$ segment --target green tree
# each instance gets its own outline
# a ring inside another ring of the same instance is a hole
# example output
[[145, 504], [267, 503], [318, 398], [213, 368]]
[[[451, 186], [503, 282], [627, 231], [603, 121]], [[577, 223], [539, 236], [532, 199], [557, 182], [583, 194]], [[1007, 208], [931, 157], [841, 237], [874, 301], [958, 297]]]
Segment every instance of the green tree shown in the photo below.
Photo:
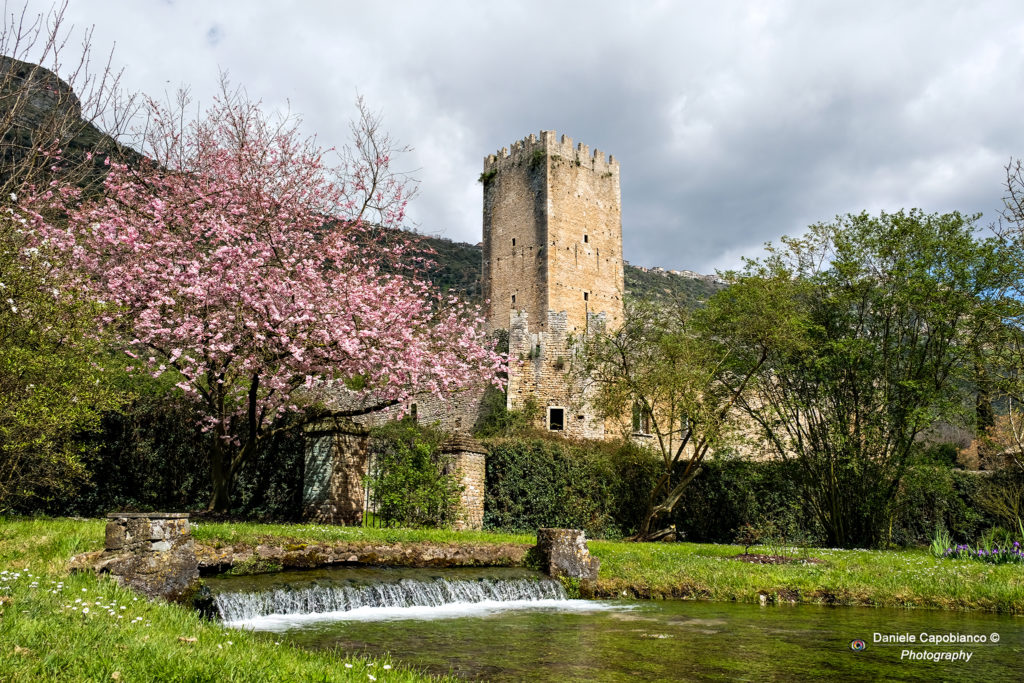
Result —
[[[999, 337], [987, 347], [985, 368], [996, 401], [1002, 404], [1002, 414], [995, 417], [984, 444], [987, 450], [1003, 455], [1008, 455], [1019, 473], [1024, 472], [1024, 304], [1005, 315]], [[996, 232], [1005, 262], [1012, 264], [1017, 268], [1016, 276], [1008, 279], [1004, 292], [1009, 301], [1024, 302], [1024, 165], [1019, 159], [1011, 162], [1006, 168], [1007, 179], [1005, 184], [1004, 207]]]
[[795, 306], [804, 322], [802, 342], [772, 350], [760, 372], [756, 390], [741, 398], [741, 404], [760, 426], [781, 457], [800, 463], [804, 500], [822, 524], [829, 543], [842, 547], [879, 545], [902, 480], [913, 457], [919, 435], [935, 421], [961, 410], [964, 403], [959, 387], [975, 378], [978, 347], [991, 338], [1010, 302], [999, 294], [1010, 274], [994, 238], [978, 239], [974, 218], [954, 213], [938, 215], [913, 210], [874, 217], [863, 213], [812, 226], [802, 238], [783, 238], [781, 247], [768, 246], [768, 257], [748, 263], [747, 276], [791, 281]]
[[105, 357], [102, 341], [95, 335], [94, 316], [98, 305], [78, 295], [53, 255], [35, 244], [11, 205], [0, 206], [0, 406], [0, 512], [32, 503], [34, 499], [68, 495], [84, 477], [82, 446], [77, 438], [82, 431], [96, 428], [101, 412], [118, 406], [120, 392], [112, 386], [102, 364]]
[[599, 332], [587, 338], [576, 370], [592, 389], [592, 401], [599, 411], [613, 420], [633, 416], [632, 424], [624, 424], [625, 432], [646, 432], [659, 461], [659, 473], [634, 540], [654, 540], [672, 531], [658, 526], [666, 522], [708, 453], [725, 444], [738, 416], [737, 406], [768, 357], [769, 349], [780, 348], [798, 338], [786, 280], [747, 277], [711, 297], [699, 310], [628, 300], [622, 327], [610, 332]]

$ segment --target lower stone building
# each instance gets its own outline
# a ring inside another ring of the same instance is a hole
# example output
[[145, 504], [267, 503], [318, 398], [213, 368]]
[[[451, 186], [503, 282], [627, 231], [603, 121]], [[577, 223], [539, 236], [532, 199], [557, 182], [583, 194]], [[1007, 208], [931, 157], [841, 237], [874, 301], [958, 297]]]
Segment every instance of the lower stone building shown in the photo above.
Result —
[[483, 520], [484, 484], [486, 449], [469, 435], [481, 417], [483, 399], [488, 386], [481, 384], [442, 399], [431, 394], [416, 395], [402, 403], [356, 417], [338, 417], [354, 405], [354, 397], [343, 390], [336, 391], [328, 406], [336, 414], [307, 424], [304, 429], [305, 445], [305, 462], [303, 496], [303, 517], [309, 521], [345, 525], [361, 525], [371, 505], [366, 479], [373, 465], [373, 454], [370, 448], [370, 430], [374, 427], [408, 417], [453, 435], [442, 447], [442, 452], [450, 456], [450, 465], [461, 488], [459, 510], [455, 526], [459, 529], [481, 529]]

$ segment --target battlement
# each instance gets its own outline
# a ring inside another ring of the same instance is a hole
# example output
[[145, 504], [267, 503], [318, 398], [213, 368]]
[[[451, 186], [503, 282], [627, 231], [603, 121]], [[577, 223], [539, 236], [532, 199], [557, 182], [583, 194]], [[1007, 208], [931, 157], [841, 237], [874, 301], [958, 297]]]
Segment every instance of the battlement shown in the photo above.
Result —
[[533, 134], [512, 144], [511, 148], [505, 147], [493, 154], [486, 156], [484, 162], [484, 173], [495, 172], [520, 165], [534, 163], [540, 153], [548, 157], [555, 157], [566, 160], [599, 173], [610, 173], [617, 177], [620, 165], [613, 155], [606, 155], [596, 147], [592, 153], [587, 145], [579, 142], [574, 148], [572, 139], [563, 134], [559, 140], [555, 131], [540, 131], [539, 137]]

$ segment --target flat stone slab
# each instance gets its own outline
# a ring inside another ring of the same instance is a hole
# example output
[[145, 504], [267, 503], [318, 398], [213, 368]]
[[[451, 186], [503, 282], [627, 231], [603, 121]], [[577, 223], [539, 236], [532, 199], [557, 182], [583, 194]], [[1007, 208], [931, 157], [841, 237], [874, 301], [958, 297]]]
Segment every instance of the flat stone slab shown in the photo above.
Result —
[[522, 566], [530, 546], [518, 544], [439, 544], [424, 542], [385, 544], [358, 543], [290, 544], [261, 544], [254, 547], [246, 545], [216, 547], [196, 543], [195, 551], [200, 569], [208, 573], [223, 572], [234, 566], [259, 560], [286, 569], [314, 568], [341, 565], [364, 565], [426, 567]]
[[106, 515], [107, 518], [115, 519], [120, 518], [136, 519], [140, 518], [153, 519], [185, 519], [189, 517], [191, 513], [173, 512], [147, 512], [143, 513], [123, 512], [111, 512]]

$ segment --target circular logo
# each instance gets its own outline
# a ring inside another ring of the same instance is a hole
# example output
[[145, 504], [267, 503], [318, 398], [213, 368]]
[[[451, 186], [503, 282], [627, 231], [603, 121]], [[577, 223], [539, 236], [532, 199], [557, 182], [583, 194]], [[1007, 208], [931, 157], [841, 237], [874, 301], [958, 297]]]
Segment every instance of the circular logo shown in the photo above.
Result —
[[1000, 639], [1000, 635], [999, 633], [993, 632], [990, 636], [990, 641], [994, 643], [998, 643]]
[[862, 651], [866, 649], [866, 645], [865, 641], [858, 639], [850, 641], [850, 649], [856, 652]]

